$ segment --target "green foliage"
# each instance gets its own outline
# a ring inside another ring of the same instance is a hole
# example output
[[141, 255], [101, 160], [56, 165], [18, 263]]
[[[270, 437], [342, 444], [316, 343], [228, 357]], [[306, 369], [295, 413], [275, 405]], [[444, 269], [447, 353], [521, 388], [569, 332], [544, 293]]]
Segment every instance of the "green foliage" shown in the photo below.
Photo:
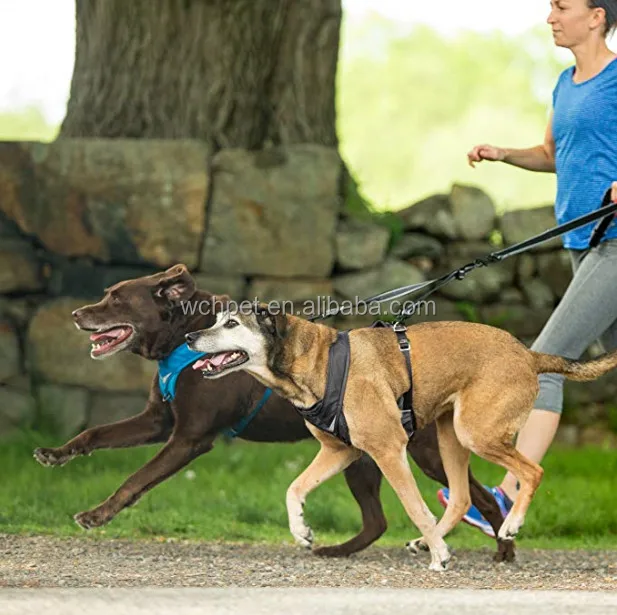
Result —
[[468, 301], [457, 301], [455, 305], [459, 313], [463, 315], [467, 321], [479, 323], [482, 322], [482, 319], [476, 304]]
[[390, 211], [378, 211], [374, 207], [362, 194], [357, 181], [352, 174], [346, 169], [345, 177], [344, 211], [348, 216], [363, 220], [367, 220], [385, 227], [390, 231], [390, 239], [389, 248], [393, 247], [402, 236], [404, 232], [403, 226], [401, 220]]
[[373, 207], [371, 203], [362, 196], [358, 183], [351, 172], [346, 168], [344, 173], [345, 177], [344, 211], [348, 215], [361, 220], [373, 220], [378, 216], [378, 212]]
[[565, 66], [556, 61], [549, 33], [543, 27], [516, 38], [508, 38], [500, 33], [485, 34], [468, 32], [450, 38], [442, 36], [425, 26], [403, 31], [395, 24], [379, 17], [372, 17], [359, 25], [344, 23], [342, 35], [343, 45], [337, 78], [338, 128], [343, 156], [358, 178], [367, 197], [380, 209], [397, 209], [434, 193], [448, 192], [451, 184], [457, 182], [477, 185], [493, 196], [499, 210], [552, 203], [555, 186], [555, 175], [530, 173], [504, 165], [483, 163], [474, 170], [467, 165], [466, 153], [475, 144], [485, 142], [514, 147], [529, 147], [542, 142], [550, 108], [552, 89], [559, 73]]
[[507, 306], [504, 306], [505, 308], [497, 314], [491, 317], [485, 319], [484, 324], [491, 326], [508, 330], [508, 325], [510, 324], [513, 317], [512, 310], [507, 308]]
[[608, 419], [608, 423], [611, 430], [615, 433], [617, 433], [617, 406], [611, 404], [607, 404], [606, 409]]
[[494, 229], [490, 234], [489, 238], [489, 242], [493, 247], [497, 249], [505, 247], [503, 235], [498, 229]]
[[[231, 445], [219, 441], [212, 452], [203, 456], [144, 496], [136, 505], [123, 511], [108, 526], [88, 532], [91, 538], [146, 538], [160, 536], [206, 540], [293, 542], [287, 526], [285, 495], [287, 487], [310, 462], [319, 449], [316, 440], [293, 444], [261, 444], [236, 441]], [[77, 458], [61, 468], [43, 468], [32, 459], [32, 448], [61, 444], [57, 439], [34, 433], [0, 447], [0, 466], [4, 470], [0, 486], [0, 532], [84, 536], [72, 519], [73, 514], [94, 507], [117, 489], [126, 478], [155, 455], [159, 447], [151, 446], [134, 449], [97, 451], [91, 457]], [[520, 535], [519, 548], [546, 547], [562, 548], [600, 546], [604, 548], [617, 548], [617, 492], [614, 488], [614, 477], [617, 472], [617, 456], [614, 451], [592, 448], [568, 450], [553, 446], [543, 463], [546, 472]], [[318, 544], [330, 544], [352, 537], [362, 525], [359, 510], [341, 474], [321, 485], [308, 499], [304, 513], [316, 533]], [[385, 481], [381, 490], [389, 529], [378, 545], [402, 546], [406, 541], [418, 535], [389, 485]], [[447, 539], [453, 547], [492, 547], [494, 542], [461, 522]], [[439, 516], [443, 511], [436, 499], [437, 484], [424, 476], [414, 467], [414, 473], [429, 508]], [[474, 457], [472, 464], [477, 477], [486, 484], [497, 484], [504, 473], [501, 468]], [[593, 501], [593, 515], [588, 503]]]
[[28, 107], [18, 111], [8, 112], [0, 112], [0, 140], [9, 141], [42, 141], [47, 142], [51, 141], [55, 138], [58, 131], [58, 127], [49, 125], [38, 107]]

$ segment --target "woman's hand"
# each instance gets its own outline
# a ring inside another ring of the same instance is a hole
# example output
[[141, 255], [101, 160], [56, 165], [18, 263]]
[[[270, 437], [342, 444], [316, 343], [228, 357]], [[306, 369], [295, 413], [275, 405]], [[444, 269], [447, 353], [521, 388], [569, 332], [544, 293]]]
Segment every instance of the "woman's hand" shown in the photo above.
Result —
[[504, 161], [507, 152], [504, 149], [485, 144], [475, 146], [467, 155], [468, 162], [471, 167], [475, 168], [475, 163], [480, 162], [483, 160], [496, 161]]

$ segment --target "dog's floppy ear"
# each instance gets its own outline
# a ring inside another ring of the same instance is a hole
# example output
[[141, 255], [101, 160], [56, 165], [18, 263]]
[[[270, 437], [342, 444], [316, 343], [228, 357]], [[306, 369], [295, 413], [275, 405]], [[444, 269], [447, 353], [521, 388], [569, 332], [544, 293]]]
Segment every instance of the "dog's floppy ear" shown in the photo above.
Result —
[[285, 336], [287, 327], [287, 319], [285, 314], [277, 310], [273, 312], [265, 306], [261, 305], [256, 308], [256, 316], [259, 326], [266, 330], [273, 336], [281, 339]]
[[213, 309], [212, 310], [214, 314], [225, 311], [229, 308], [231, 301], [230, 295], [225, 294], [213, 294], [211, 298], [212, 304]]
[[188, 299], [195, 293], [195, 283], [185, 264], [178, 264], [166, 270], [159, 280], [154, 290], [155, 296], [164, 298], [173, 303], [178, 303]]

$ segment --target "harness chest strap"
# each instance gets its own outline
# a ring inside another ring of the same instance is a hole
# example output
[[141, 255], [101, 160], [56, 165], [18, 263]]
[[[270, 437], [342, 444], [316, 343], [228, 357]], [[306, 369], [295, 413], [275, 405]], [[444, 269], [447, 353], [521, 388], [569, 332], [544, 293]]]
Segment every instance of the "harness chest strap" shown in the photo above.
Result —
[[[349, 331], [338, 332], [335, 342], [329, 347], [328, 365], [326, 381], [326, 388], [323, 399], [306, 409], [297, 409], [304, 419], [316, 427], [333, 435], [347, 444], [351, 445], [348, 426], [344, 413], [343, 402], [348, 376], [350, 360]], [[404, 354], [409, 377], [410, 387], [397, 402], [402, 411], [401, 421], [409, 438], [413, 437], [416, 427], [416, 422], [412, 404], [412, 374], [409, 343], [405, 335], [405, 326], [397, 323], [393, 328], [397, 336], [400, 350]], [[371, 327], [391, 327], [388, 323], [377, 321]]]
[[350, 359], [349, 338], [349, 331], [338, 332], [335, 342], [330, 346], [329, 350], [325, 392], [323, 399], [306, 409], [296, 408], [303, 418], [316, 427], [333, 435], [350, 446], [349, 429], [343, 411], [343, 401], [348, 376]]
[[405, 334], [406, 327], [400, 323], [397, 323], [392, 327], [397, 336], [400, 351], [404, 354], [410, 384], [409, 388], [399, 400], [399, 406], [402, 411], [402, 423], [407, 433], [411, 436], [416, 430], [416, 418], [413, 409], [413, 375], [410, 354], [410, 344]]

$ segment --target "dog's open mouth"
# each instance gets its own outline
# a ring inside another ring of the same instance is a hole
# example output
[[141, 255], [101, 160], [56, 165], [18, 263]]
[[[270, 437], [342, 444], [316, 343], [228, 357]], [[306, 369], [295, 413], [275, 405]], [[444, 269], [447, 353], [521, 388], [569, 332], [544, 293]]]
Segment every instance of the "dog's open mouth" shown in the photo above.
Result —
[[133, 335], [134, 331], [133, 327], [129, 325], [118, 325], [104, 330], [100, 330], [94, 333], [89, 337], [92, 343], [91, 352], [91, 357], [100, 357], [125, 347], [129, 343], [130, 339]]
[[249, 358], [247, 353], [240, 350], [234, 351], [226, 351], [218, 353], [210, 354], [197, 361], [193, 364], [193, 369], [197, 370], [201, 370], [204, 376], [214, 375], [231, 368], [245, 363]]

